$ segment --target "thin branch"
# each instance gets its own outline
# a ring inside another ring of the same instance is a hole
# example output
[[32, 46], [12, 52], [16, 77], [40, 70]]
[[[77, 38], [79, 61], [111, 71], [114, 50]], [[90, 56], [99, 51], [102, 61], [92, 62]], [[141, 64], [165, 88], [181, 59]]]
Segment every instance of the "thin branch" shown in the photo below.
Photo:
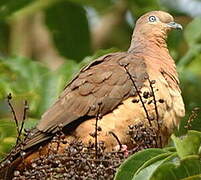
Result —
[[145, 106], [145, 102], [144, 104], [141, 94], [140, 96], [140, 91], [138, 90], [137, 85], [136, 85], [134, 80], [133, 80], [132, 76], [129, 72], [126, 66], [123, 66], [129, 76], [129, 77], [133, 84], [135, 88], [141, 102], [144, 110], [147, 118], [150, 126], [152, 126], [152, 124], [147, 110]]
[[[148, 79], [150, 86], [153, 98], [154, 105], [156, 116], [156, 120], [158, 128], [157, 135], [159, 138], [161, 148], [162, 146], [162, 140], [160, 134], [159, 136], [160, 131], [159, 116], [159, 114], [157, 104], [156, 97], [154, 92], [153, 85], [155, 82], [155, 80], [153, 80], [151, 81], [148, 77]], [[156, 144], [157, 146], [157, 142], [156, 140]]]
[[10, 92], [7, 97], [7, 102], [11, 110], [13, 117], [14, 120], [16, 125], [18, 136], [17, 140], [16, 141], [16, 145], [19, 140], [19, 135], [20, 133], [19, 126], [16, 114], [14, 109], [10, 101], [12, 98], [12, 96]]
[[155, 83], [154, 79], [152, 82], [148, 77], [148, 79], [150, 86], [153, 98], [155, 108], [154, 106], [155, 110], [156, 116], [156, 118], [158, 129], [159, 130], [160, 130], [159, 119], [159, 115], [157, 105], [157, 103], [154, 91], [153, 86], [154, 82]]
[[122, 149], [122, 145], [120, 141], [115, 133], [111, 131], [109, 131], [109, 135], [110, 134], [115, 138], [118, 143], [120, 148], [118, 149], [121, 150]]
[[98, 107], [99, 105], [98, 110], [96, 117], [95, 128], [95, 150], [96, 158], [97, 160], [98, 152], [98, 120], [102, 119], [101, 118], [100, 114], [101, 104], [103, 103], [99, 102], [101, 103], [98, 103]]
[[57, 153], [58, 153], [61, 141], [61, 137], [63, 133], [62, 131], [63, 125], [64, 124], [59, 124], [58, 126], [59, 130], [57, 136], [58, 140], [56, 141], [57, 143]]
[[29, 109], [27, 101], [25, 100], [24, 104], [23, 117], [20, 129], [18, 135], [16, 144], [17, 143], [18, 143], [20, 139], [24, 125], [25, 119], [26, 121], [27, 110]]

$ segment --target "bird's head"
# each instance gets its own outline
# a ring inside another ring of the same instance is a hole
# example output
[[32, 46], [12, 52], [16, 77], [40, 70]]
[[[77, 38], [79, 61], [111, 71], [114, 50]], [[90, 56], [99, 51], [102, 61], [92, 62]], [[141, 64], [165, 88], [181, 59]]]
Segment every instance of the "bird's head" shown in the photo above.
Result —
[[167, 32], [171, 30], [172, 29], [182, 29], [182, 26], [179, 24], [175, 22], [174, 23], [174, 19], [169, 13], [162, 11], [152, 11], [150, 12], [145, 14], [138, 19], [136, 24], [136, 28], [141, 31], [143, 31], [146, 33], [157, 31], [157, 32], [160, 31]]
[[144, 41], [148, 41], [146, 40], [153, 42], [155, 41], [158, 44], [162, 44], [160, 43], [166, 44], [165, 41], [167, 37], [167, 34], [170, 30], [175, 29], [182, 29], [182, 26], [174, 21], [174, 19], [169, 13], [162, 11], [152, 11], [145, 14], [138, 19], [136, 23], [135, 29], [133, 35], [133, 42], [134, 46], [140, 43], [139, 41], [141, 40]]

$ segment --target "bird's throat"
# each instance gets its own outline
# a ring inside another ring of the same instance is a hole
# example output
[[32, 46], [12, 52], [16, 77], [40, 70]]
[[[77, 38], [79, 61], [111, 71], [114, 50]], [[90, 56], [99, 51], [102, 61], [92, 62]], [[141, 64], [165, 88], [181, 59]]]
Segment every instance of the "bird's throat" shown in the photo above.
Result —
[[138, 36], [134, 34], [132, 38], [131, 44], [129, 50], [128, 48], [128, 52], [148, 54], [146, 53], [153, 53], [157, 51], [162, 51], [164, 53], [170, 54], [167, 48], [166, 37], [168, 37], [164, 35], [162, 36], [163, 35], [142, 36]]

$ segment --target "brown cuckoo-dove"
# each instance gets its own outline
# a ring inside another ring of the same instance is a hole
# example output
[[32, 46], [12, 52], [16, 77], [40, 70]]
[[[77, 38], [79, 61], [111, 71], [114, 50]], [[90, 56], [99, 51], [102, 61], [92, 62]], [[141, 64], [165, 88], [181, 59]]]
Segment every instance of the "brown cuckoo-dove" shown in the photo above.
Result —
[[[178, 77], [174, 61], [170, 55], [166, 43], [167, 33], [172, 29], [182, 29], [182, 25], [175, 23], [171, 15], [162, 11], [152, 11], [140, 17], [137, 21], [128, 52], [120, 52], [108, 54], [100, 57], [82, 69], [77, 75], [66, 87], [56, 102], [43, 114], [41, 119], [23, 147], [25, 152], [31, 152], [25, 159], [27, 162], [37, 156], [38, 152], [37, 147], [42, 146], [45, 148], [55, 133], [62, 128], [68, 141], [79, 139], [86, 143], [93, 138], [89, 134], [94, 132], [94, 126], [97, 114], [102, 117], [98, 124], [101, 128], [97, 139], [105, 142], [107, 150], [115, 148], [118, 144], [113, 136], [108, 132], [113, 132], [118, 138], [121, 143], [129, 147], [130, 139], [127, 134], [128, 126], [142, 122], [146, 124], [154, 123], [153, 119], [157, 119], [161, 126], [160, 133], [162, 141], [162, 145], [165, 145], [170, 134], [175, 126], [177, 126], [180, 120], [184, 115], [185, 111], [180, 89]], [[152, 92], [151, 83], [154, 87], [154, 99], [155, 103], [148, 103], [146, 94]]]

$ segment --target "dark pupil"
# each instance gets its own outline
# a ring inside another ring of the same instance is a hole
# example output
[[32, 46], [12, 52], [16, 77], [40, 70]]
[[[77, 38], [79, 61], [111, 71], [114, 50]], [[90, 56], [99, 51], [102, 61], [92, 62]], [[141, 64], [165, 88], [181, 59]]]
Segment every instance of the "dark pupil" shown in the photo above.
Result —
[[152, 22], [156, 21], [156, 17], [154, 16], [150, 16], [149, 19], [150, 22]]

